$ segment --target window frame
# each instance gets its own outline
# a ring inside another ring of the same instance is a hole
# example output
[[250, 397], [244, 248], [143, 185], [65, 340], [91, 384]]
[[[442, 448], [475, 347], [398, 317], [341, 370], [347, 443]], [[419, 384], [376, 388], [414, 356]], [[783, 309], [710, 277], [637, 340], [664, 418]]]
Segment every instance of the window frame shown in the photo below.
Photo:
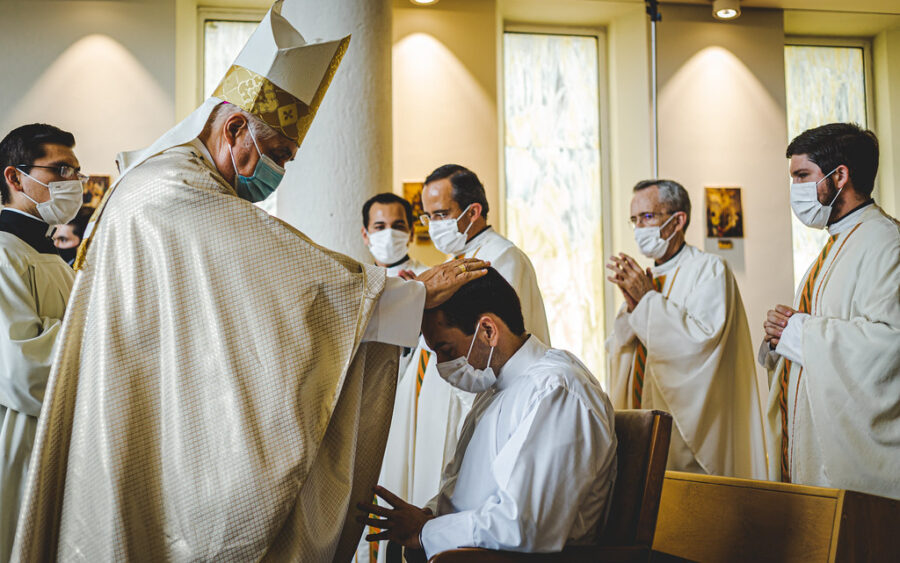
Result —
[[195, 94], [196, 105], [202, 104], [205, 99], [204, 95], [205, 57], [205, 26], [208, 21], [241, 22], [254, 22], [258, 24], [266, 15], [268, 9], [251, 8], [206, 7], [202, 6], [197, 8], [197, 28], [196, 32], [198, 57], [195, 71], [197, 78], [197, 82]]

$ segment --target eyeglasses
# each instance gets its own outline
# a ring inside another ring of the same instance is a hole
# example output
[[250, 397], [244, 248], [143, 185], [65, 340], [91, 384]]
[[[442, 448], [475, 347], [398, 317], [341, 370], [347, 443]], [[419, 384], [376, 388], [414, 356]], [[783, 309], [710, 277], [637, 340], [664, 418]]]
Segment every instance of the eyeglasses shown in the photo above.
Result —
[[65, 179], [77, 179], [83, 182], [89, 179], [88, 175], [83, 174], [76, 168], [68, 165], [52, 166], [31, 165], [21, 164], [14, 167], [19, 168], [40, 168], [53, 170], [56, 174]]
[[639, 224], [646, 224], [654, 222], [654, 220], [659, 219], [667, 215], [671, 215], [668, 213], [663, 213], [645, 212], [631, 217], [629, 219], [633, 227], [637, 226]]
[[419, 215], [419, 219], [422, 224], [427, 227], [430, 221], [439, 221], [454, 218], [449, 215], [449, 212], [436, 212], [430, 215], [426, 214]]

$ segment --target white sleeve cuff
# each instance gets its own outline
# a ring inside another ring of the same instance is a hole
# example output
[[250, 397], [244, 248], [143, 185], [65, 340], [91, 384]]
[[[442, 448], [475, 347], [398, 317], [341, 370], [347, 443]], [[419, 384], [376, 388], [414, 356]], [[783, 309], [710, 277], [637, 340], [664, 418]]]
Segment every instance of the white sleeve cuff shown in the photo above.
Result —
[[802, 329], [804, 321], [811, 316], [805, 313], [794, 313], [788, 320], [787, 324], [783, 331], [775, 352], [789, 360], [802, 366], [804, 362], [802, 346]]
[[769, 342], [763, 340], [760, 346], [757, 359], [759, 364], [768, 370], [774, 369], [779, 357], [778, 353], [770, 347]]
[[462, 547], [474, 547], [474, 525], [471, 511], [464, 511], [436, 517], [426, 522], [421, 532], [421, 543], [428, 559], [441, 552]]
[[417, 345], [420, 332], [426, 294], [424, 283], [416, 281], [406, 281], [400, 278], [386, 277], [384, 290], [376, 304], [375, 309], [363, 335], [362, 342], [379, 342], [413, 348]]

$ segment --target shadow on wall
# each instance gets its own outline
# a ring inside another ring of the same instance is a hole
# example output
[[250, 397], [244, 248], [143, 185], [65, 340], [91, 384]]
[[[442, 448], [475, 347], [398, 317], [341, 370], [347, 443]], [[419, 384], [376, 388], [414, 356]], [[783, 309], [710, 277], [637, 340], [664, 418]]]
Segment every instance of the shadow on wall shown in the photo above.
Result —
[[120, 43], [106, 35], [91, 34], [73, 43], [35, 80], [33, 84], [4, 115], [0, 128], [4, 132], [25, 123], [47, 122], [72, 132], [77, 140], [76, 150], [84, 170], [91, 173], [112, 174], [116, 173], [114, 159], [118, 152], [137, 149], [148, 145], [173, 124], [174, 105], [171, 97], [141, 63]]

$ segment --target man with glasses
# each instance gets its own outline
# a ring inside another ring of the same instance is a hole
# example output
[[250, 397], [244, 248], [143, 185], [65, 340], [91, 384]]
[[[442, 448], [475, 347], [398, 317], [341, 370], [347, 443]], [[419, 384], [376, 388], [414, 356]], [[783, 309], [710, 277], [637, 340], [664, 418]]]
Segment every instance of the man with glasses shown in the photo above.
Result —
[[[460, 165], [448, 164], [436, 168], [425, 180], [422, 195], [424, 214], [420, 219], [428, 228], [430, 237], [436, 248], [450, 257], [476, 258], [490, 262], [492, 266], [516, 291], [519, 296], [526, 330], [546, 345], [550, 344], [548, 324], [543, 301], [533, 266], [524, 252], [488, 225], [489, 206], [483, 185], [474, 172]], [[409, 433], [414, 445], [401, 453], [388, 449], [385, 456], [396, 455], [408, 472], [407, 487], [395, 490], [419, 505], [427, 502], [438, 492], [442, 470], [453, 457], [463, 422], [472, 405], [475, 394], [451, 385], [442, 378], [436, 368], [436, 357], [422, 338], [414, 354], [403, 380], [416, 383], [413, 399], [409, 404], [410, 416]]]
[[75, 142], [72, 134], [46, 124], [31, 124], [12, 130], [0, 143], [0, 169], [3, 175], [0, 187], [3, 208], [0, 212], [0, 562], [6, 562], [10, 556], [32, 448], [56, 340], [60, 331], [75, 273], [60, 257], [50, 237], [53, 224], [70, 222], [81, 206], [83, 191], [78, 161], [73, 151]]
[[624, 252], [610, 258], [608, 279], [621, 289], [625, 302], [615, 320], [614, 331], [606, 343], [609, 360], [609, 394], [616, 409], [657, 409], [670, 412], [675, 420], [667, 466], [671, 470], [748, 478], [765, 479], [766, 471], [763, 421], [748, 323], [736, 281], [726, 262], [720, 257], [702, 251], [685, 243], [685, 233], [690, 221], [691, 204], [686, 189], [672, 180], [646, 180], [635, 185], [630, 214], [636, 242], [644, 256], [654, 260], [654, 267], [645, 269]]

